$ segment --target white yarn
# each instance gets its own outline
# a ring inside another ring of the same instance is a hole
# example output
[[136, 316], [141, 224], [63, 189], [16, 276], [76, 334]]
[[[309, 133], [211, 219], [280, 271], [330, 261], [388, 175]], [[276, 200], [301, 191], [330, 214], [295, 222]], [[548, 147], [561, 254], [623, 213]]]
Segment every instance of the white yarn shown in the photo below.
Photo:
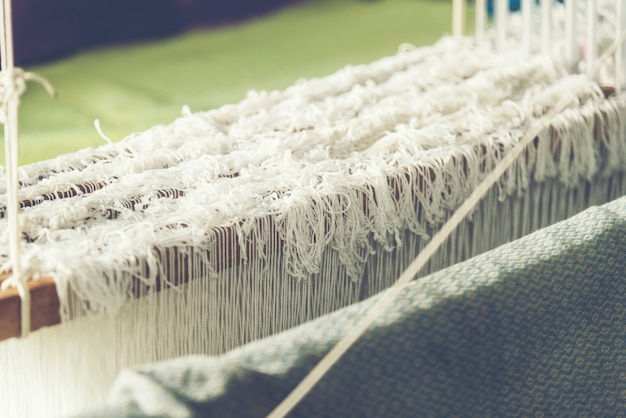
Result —
[[[7, 416], [65, 416], [102, 402], [116, 374], [123, 368], [182, 355], [197, 354], [219, 354], [249, 341], [270, 335], [375, 294], [388, 287], [429, 240], [405, 230], [398, 238], [403, 244], [392, 252], [381, 250], [368, 254], [360, 283], [350, 280], [339, 262], [339, 252], [330, 249], [323, 253], [319, 273], [306, 280], [286, 280], [283, 257], [269, 257], [265, 263], [256, 259], [219, 272], [209, 281], [205, 255], [191, 248], [179, 248], [180, 252], [193, 255], [185, 268], [190, 277], [189, 284], [177, 286], [178, 291], [166, 290], [157, 293], [146, 291], [147, 295], [119, 307], [119, 314], [114, 317], [84, 318], [32, 333], [27, 340], [11, 340], [0, 343], [0, 362], [3, 366], [0, 385], [12, 388], [10, 395], [2, 398]], [[595, 204], [626, 194], [626, 175], [597, 180], [570, 191], [565, 190], [555, 178], [534, 184], [524, 196], [513, 196], [500, 203], [497, 190], [493, 190], [474, 213], [473, 221], [463, 223], [451, 238], [447, 247], [435, 256], [425, 272], [433, 271], [540, 228]], [[165, 274], [173, 278], [182, 275], [168, 254]], [[210, 248], [221, 256], [236, 251], [237, 242], [229, 246]], [[426, 226], [426, 234], [433, 234], [437, 228]], [[218, 240], [220, 232], [214, 231], [213, 239]]]
[[[574, 185], [596, 173], [599, 157], [592, 150], [590, 115], [583, 119], [579, 109], [595, 108], [605, 100], [595, 82], [567, 75], [545, 57], [525, 58], [514, 54], [494, 55], [487, 50], [473, 47], [467, 40], [445, 39], [425, 51], [416, 49], [367, 65], [345, 69], [326, 79], [300, 83], [282, 92], [252, 94], [240, 104], [188, 116], [117, 143], [74, 156], [59, 157], [68, 167], [56, 160], [24, 168], [28, 175], [19, 197], [32, 203], [22, 213], [20, 223], [30, 241], [24, 253], [56, 278], [61, 289], [79, 296], [87, 311], [115, 313], [130, 297], [128, 278], [140, 275], [142, 262], [128, 260], [157, 260], [156, 249], [189, 245], [208, 253], [212, 228], [235, 226], [241, 255], [252, 236], [262, 236], [257, 220], [270, 216], [281, 238], [288, 273], [298, 280], [317, 273], [325, 247], [340, 249], [340, 261], [355, 280], [359, 278], [364, 255], [378, 247], [390, 250], [400, 244], [400, 231], [407, 227], [424, 235], [424, 225], [415, 222], [415, 203], [424, 210], [424, 221], [432, 225], [440, 224], [523, 133], [526, 126], [551, 108], [555, 96], [572, 100], [572, 111], [554, 124], [555, 141], [576, 160], [541, 153], [539, 177], [558, 175], [565, 184]], [[500, 180], [501, 197], [525, 190], [538, 157], [529, 158]], [[390, 177], [405, 183], [397, 197], [388, 187]], [[406, 181], [406, 174], [425, 182], [421, 188]], [[157, 274], [154, 266], [152, 276], [142, 279], [154, 287]], [[64, 199], [46, 200], [57, 194], [74, 195]], [[614, 170], [619, 170], [621, 159], [610, 162]], [[367, 211], [354, 202], [367, 201]], [[616, 100], [610, 105], [620, 109], [623, 102]], [[582, 83], [585, 88], [573, 90], [571, 86]], [[257, 249], [267, 247], [263, 242], [256, 242]], [[321, 89], [328, 95], [314, 95]]]
[[[39, 371], [64, 384], [44, 384], [35, 393], [48, 399], [45, 411], [29, 404], [32, 413], [68, 412], [97, 400], [119, 368], [182, 354], [204, 353], [217, 354], [254, 339], [264, 337], [367, 297], [389, 286], [439, 227], [534, 123], [562, 100], [570, 104], [499, 182], [498, 187], [430, 261], [424, 272], [434, 271], [566, 217], [586, 207], [626, 193], [626, 131], [621, 117], [626, 107], [623, 97], [606, 100], [597, 84], [586, 77], [568, 75], [561, 65], [548, 57], [524, 57], [513, 52], [497, 55], [464, 39], [445, 38], [431, 47], [415, 49], [404, 45], [398, 54], [366, 65], [345, 68], [328, 77], [300, 82], [282, 92], [252, 92], [242, 102], [204, 113], [184, 113], [180, 119], [114, 143], [20, 168], [21, 227], [28, 240], [23, 249], [28, 264], [56, 279], [63, 320], [86, 317], [23, 341], [0, 343], [2, 360], [22, 355], [40, 360]], [[74, 367], [77, 361], [100, 366], [88, 377]], [[0, 232], [0, 262], [8, 259], [6, 232]], [[67, 357], [66, 340], [90, 347]], [[18, 388], [30, 388], [15, 369], [8, 374]], [[89, 339], [95, 323], [102, 332], [102, 340]], [[8, 411], [19, 411], [20, 403], [8, 399]], [[111, 318], [91, 318], [106, 312]], [[53, 391], [63, 386], [62, 396]]]

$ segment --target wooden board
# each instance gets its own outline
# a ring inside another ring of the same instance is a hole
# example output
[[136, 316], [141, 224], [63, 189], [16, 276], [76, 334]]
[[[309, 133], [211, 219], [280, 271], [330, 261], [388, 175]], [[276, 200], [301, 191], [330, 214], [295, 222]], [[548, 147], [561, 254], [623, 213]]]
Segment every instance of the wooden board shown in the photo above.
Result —
[[[36, 330], [43, 327], [55, 325], [61, 323], [59, 310], [60, 306], [55, 283], [52, 278], [46, 277], [38, 280], [30, 281], [28, 285], [31, 295], [31, 330]], [[10, 288], [5, 291], [0, 291], [0, 341], [11, 338], [20, 336], [21, 330], [21, 315], [20, 311], [21, 301], [20, 297], [16, 288]], [[7, 276], [0, 278], [0, 283], [6, 279]]]

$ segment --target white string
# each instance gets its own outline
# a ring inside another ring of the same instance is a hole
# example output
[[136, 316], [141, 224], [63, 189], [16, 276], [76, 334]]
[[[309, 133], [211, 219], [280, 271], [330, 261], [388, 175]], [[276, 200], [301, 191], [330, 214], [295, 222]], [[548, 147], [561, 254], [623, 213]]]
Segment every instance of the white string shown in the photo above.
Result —
[[187, 105], [183, 105], [181, 109], [181, 115], [184, 116], [191, 116], [192, 114], [192, 112], [189, 106]]
[[[282, 402], [272, 411], [268, 414], [268, 418], [278, 418], [286, 416], [312, 389], [324, 376], [330, 369], [374, 322], [395, 298], [403, 286], [410, 282], [425, 265], [456, 228], [470, 213], [491, 188], [512, 165], [539, 133], [549, 126], [555, 117], [572, 104], [567, 101], [562, 101], [540, 119], [534, 125], [513, 148], [495, 167], [489, 175], [483, 180], [423, 249], [387, 292], [378, 301], [356, 325], [351, 332], [336, 344]], [[610, 56], [626, 40], [626, 30], [621, 37], [613, 43], [596, 63], [595, 67], [588, 75], [592, 75], [600, 68], [600, 64]]]
[[108, 144], [112, 144], [113, 142], [103, 131], [101, 128], [100, 122], [99, 119], [94, 119], [94, 126], [97, 132], [101, 138], [105, 140]]
[[30, 316], [31, 297], [27, 284], [27, 279], [24, 275], [20, 249], [20, 230], [18, 217], [19, 207], [18, 192], [19, 188], [18, 171], [18, 110], [20, 98], [26, 89], [26, 81], [35, 81], [43, 85], [48, 92], [54, 96], [55, 92], [50, 83], [44, 78], [32, 73], [23, 72], [20, 68], [14, 68], [14, 61], [12, 19], [11, 0], [3, 0], [0, 9], [0, 52], [1, 56], [0, 87], [0, 123], [4, 123], [4, 130], [7, 200], [7, 215], [9, 226], [9, 242], [11, 277], [4, 281], [0, 289], [3, 290], [10, 286], [16, 286], [21, 302], [20, 306], [21, 316], [21, 336], [26, 337], [30, 332], [31, 323]]
[[609, 56], [615, 53], [622, 45], [626, 40], [626, 29], [621, 34], [613, 43], [610, 47], [605, 50], [601, 57], [596, 60], [594, 65], [587, 73], [587, 77], [591, 78], [599, 71], [603, 64]]
[[464, 24], [463, 18], [465, 14], [465, 9], [466, 5], [465, 4], [466, 0], [453, 0], [452, 27], [452, 36], [459, 37], [463, 36]]

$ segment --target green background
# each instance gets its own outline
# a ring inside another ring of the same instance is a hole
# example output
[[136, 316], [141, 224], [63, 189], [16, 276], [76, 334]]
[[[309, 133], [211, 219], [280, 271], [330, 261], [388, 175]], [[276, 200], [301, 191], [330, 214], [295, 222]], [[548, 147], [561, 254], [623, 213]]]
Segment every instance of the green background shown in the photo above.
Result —
[[94, 147], [105, 143], [94, 128], [93, 121], [98, 118], [105, 134], [116, 142], [133, 132], [145, 130], [156, 124], [167, 124], [179, 116], [183, 105], [188, 105], [192, 111], [206, 110], [239, 101], [249, 89], [281, 89], [304, 77], [322, 76], [333, 72], [345, 65], [364, 63], [395, 53], [399, 44], [407, 42], [417, 45], [431, 44], [450, 30], [451, 1], [417, 0], [358, 1], [354, 0], [310, 0], [240, 24], [186, 33], [176, 37], [149, 42], [112, 47], [85, 52], [52, 64], [28, 69], [48, 78], [58, 91], [58, 98], [51, 99], [40, 86], [31, 83], [20, 108], [20, 163], [26, 163], [45, 159], [86, 147]]

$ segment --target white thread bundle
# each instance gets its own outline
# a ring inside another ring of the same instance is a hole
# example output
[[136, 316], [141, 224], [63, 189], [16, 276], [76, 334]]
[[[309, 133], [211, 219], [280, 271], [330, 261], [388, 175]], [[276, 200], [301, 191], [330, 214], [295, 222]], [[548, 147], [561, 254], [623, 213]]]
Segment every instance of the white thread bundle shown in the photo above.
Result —
[[[397, 246], [396, 234], [408, 225], [421, 234], [424, 226], [416, 225], [410, 200], [416, 197], [428, 223], [438, 224], [449, 210], [457, 206], [502, 152], [514, 144], [528, 120], [550, 108], [556, 95], [571, 94], [568, 83], [580, 82], [579, 77], [559, 79], [563, 74], [540, 56], [510, 67], [511, 56], [490, 56], [489, 52], [472, 49], [468, 43], [445, 40], [436, 46], [440, 52], [377, 83], [372, 80], [314, 102], [305, 90], [273, 103], [274, 93], [257, 95], [269, 99], [269, 108], [246, 115], [244, 102], [242, 116], [226, 127], [220, 119], [233, 107], [180, 119], [169, 127], [161, 127], [127, 142], [102, 148], [120, 150], [116, 158], [97, 161], [80, 170], [37, 174], [45, 179], [22, 189], [21, 199], [40, 203], [24, 209], [21, 221], [24, 233], [34, 242], [25, 248], [25, 255], [56, 278], [62, 290], [68, 283], [74, 293], [87, 302], [89, 311], [113, 313], [128, 300], [128, 281], [110, 282], [111, 275], [139, 276], [144, 266], [131, 260], [147, 260], [152, 276], [143, 279], [149, 284], [157, 275], [154, 249], [185, 244], [207, 251], [211, 246], [211, 229], [224, 226], [236, 227], [240, 246], [256, 231], [255, 219], [272, 216], [285, 244], [284, 253], [290, 274], [298, 280], [316, 272], [322, 252], [328, 245], [342, 250], [342, 263], [356, 279], [360, 270], [359, 251], [369, 246], [369, 233], [384, 249]], [[594, 155], [582, 149], [575, 154], [580, 161], [561, 161], [559, 168], [563, 183], [574, 184], [593, 175]], [[388, 176], [398, 176], [414, 169], [426, 182], [424, 189], [397, 198], [389, 194]], [[82, 184], [102, 185], [98, 190], [62, 200], [42, 200], [46, 194], [75, 190]], [[587, 81], [587, 90], [571, 98], [573, 105], [605, 100], [595, 84]], [[590, 132], [579, 132], [576, 137], [557, 135], [563, 147], [582, 147]], [[527, 186], [510, 174], [499, 184], [505, 195]], [[367, 199], [367, 215], [361, 206], [348, 203]], [[398, 55], [400, 60], [420, 54], [419, 50]], [[531, 172], [534, 160], [517, 169]], [[525, 91], [525, 96], [512, 101], [517, 89]], [[426, 170], [436, 173], [431, 181]], [[350, 236], [335, 231], [354, 231]], [[330, 215], [332, 222], [320, 221]], [[518, 178], [529, 178], [523, 171]]]
[[[596, 83], [579, 76], [567, 76], [561, 66], [544, 57], [525, 58], [514, 54], [495, 55], [462, 39], [445, 39], [430, 48], [410, 49], [368, 65], [348, 68], [326, 78], [302, 82], [282, 92], [252, 93], [239, 104], [188, 116], [127, 140], [22, 168], [21, 201], [30, 201], [19, 220], [31, 242], [25, 247], [33, 272], [51, 273], [57, 281], [65, 319], [100, 313], [119, 314], [114, 318], [82, 318], [56, 328], [39, 331], [28, 340], [0, 343], [0, 364], [18, 364], [5, 368], [19, 397], [6, 400], [6, 408], [19, 414], [25, 405], [36, 415], [65, 412], [96, 402], [120, 367], [184, 354], [217, 353], [276, 332], [367, 297], [389, 286], [453, 209], [457, 207], [531, 124], [564, 98], [572, 104], [502, 180], [498, 187], [430, 262], [427, 271], [435, 270], [625, 193], [626, 129], [622, 120], [626, 103], [621, 98], [606, 100]], [[29, 392], [47, 400], [44, 407], [27, 400]], [[31, 376], [45, 374], [55, 385]], [[68, 194], [66, 199], [48, 200], [58, 194]], [[190, 280], [184, 285], [177, 280], [183, 275]], [[78, 349], [71, 355], [68, 341]], [[240, 264], [229, 257], [239, 254]]]

